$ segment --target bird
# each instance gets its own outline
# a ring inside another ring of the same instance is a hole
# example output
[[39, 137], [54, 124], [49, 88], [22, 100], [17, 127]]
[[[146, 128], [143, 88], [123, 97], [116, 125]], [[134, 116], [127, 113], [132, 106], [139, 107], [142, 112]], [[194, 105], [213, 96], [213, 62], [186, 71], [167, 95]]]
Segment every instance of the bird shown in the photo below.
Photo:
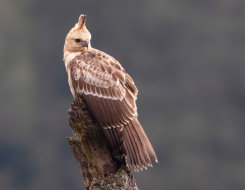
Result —
[[68, 76], [68, 81], [71, 92], [74, 98], [78, 95], [81, 95], [84, 99], [92, 114], [98, 122], [110, 145], [113, 151], [119, 151], [123, 152], [125, 156], [129, 158], [129, 162], [136, 172], [152, 165], [150, 157], [155, 161], [158, 162], [156, 154], [151, 144], [138, 119], [137, 107], [135, 102], [137, 98], [138, 90], [133, 80], [116, 59], [109, 55], [101, 51], [91, 47], [91, 35], [86, 26], [86, 15], [81, 14], [75, 26], [69, 31], [66, 37], [64, 47], [64, 54], [63, 58]]

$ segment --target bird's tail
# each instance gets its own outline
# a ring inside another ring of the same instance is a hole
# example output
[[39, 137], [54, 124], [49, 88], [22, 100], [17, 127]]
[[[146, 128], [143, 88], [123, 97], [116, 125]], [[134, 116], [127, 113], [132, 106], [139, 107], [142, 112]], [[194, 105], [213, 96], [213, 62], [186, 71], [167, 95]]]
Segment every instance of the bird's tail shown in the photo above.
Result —
[[138, 120], [136, 116], [135, 118], [126, 125], [123, 130], [124, 134], [123, 135], [123, 146], [126, 151], [128, 158], [129, 156], [130, 165], [134, 167], [134, 170], [138, 171], [138, 168], [142, 169], [143, 167], [147, 169], [147, 166], [152, 166], [152, 164], [149, 155], [157, 162], [158, 162], [157, 157], [153, 148], [141, 125]]

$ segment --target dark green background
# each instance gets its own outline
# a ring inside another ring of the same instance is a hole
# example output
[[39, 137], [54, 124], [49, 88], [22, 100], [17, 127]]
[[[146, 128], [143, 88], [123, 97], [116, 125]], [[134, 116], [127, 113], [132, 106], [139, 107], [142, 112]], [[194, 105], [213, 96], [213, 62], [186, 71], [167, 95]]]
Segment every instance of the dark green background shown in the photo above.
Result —
[[83, 179], [66, 139], [67, 136], [74, 136], [68, 124], [67, 111], [73, 99], [68, 86], [67, 75], [63, 61], [63, 46], [66, 35], [75, 24], [80, 14], [87, 14], [87, 27], [92, 35], [92, 47], [104, 51], [117, 59], [134, 80], [139, 90], [137, 103], [140, 121], [146, 132], [157, 154], [159, 163], [153, 163], [153, 168], [134, 174], [139, 188], [143, 190], [245, 190], [245, 63], [245, 0], [185, 0], [97, 1], [91, 0], [87, 1], [77, 0], [64, 1], [52, 0], [0, 0], [0, 7], [0, 149], [0, 190], [73, 190], [84, 189]]

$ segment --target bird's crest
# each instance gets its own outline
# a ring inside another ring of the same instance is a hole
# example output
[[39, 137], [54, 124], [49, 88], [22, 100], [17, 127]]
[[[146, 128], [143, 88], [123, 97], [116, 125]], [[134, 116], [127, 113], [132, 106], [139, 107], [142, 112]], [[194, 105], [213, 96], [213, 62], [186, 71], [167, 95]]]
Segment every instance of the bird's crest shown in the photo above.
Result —
[[86, 28], [85, 23], [86, 25], [86, 15], [80, 15], [79, 19], [77, 25], [78, 23], [78, 29]]
[[86, 15], [81, 14], [79, 17], [78, 21], [75, 25], [70, 31], [68, 34], [68, 35], [76, 31], [87, 31], [86, 26]]

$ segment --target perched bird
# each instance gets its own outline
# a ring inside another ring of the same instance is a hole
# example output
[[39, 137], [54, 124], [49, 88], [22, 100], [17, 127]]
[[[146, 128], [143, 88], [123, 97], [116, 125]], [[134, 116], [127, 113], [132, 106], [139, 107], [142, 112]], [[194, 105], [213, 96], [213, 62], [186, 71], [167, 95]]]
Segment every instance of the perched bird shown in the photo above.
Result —
[[134, 170], [145, 168], [152, 165], [149, 155], [157, 162], [157, 157], [151, 144], [137, 118], [137, 110], [135, 102], [137, 97], [138, 91], [132, 79], [127, 73], [116, 59], [105, 53], [91, 47], [91, 34], [86, 28], [86, 15], [81, 15], [75, 27], [70, 30], [65, 40], [64, 49], [64, 60], [68, 77], [68, 82], [72, 93], [74, 97], [78, 94], [83, 96], [89, 108], [101, 127], [111, 146], [114, 152], [121, 150], [124, 154], [128, 156], [130, 164], [134, 167]]

